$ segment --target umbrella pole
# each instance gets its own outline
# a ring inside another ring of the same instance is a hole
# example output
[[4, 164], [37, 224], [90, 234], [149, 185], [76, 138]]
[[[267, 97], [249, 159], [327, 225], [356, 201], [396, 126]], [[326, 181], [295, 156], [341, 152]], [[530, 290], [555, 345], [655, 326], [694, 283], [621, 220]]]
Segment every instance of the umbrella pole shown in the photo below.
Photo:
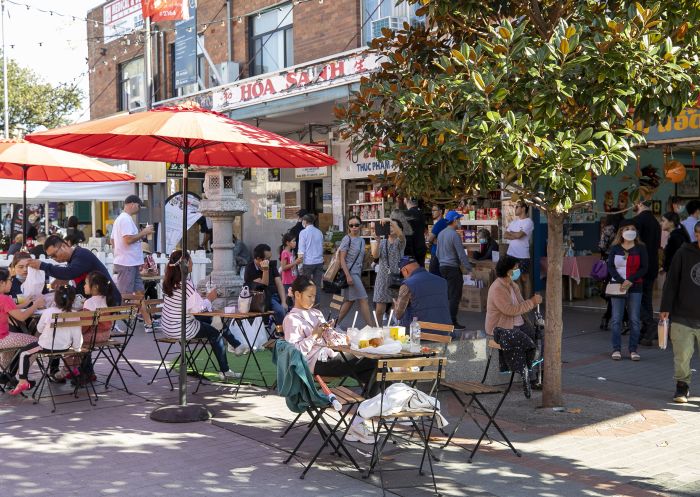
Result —
[[20, 167], [22, 167], [23, 175], [23, 199], [22, 222], [22, 247], [27, 247], [27, 183], [27, 175], [29, 167], [30, 166], [24, 165]]
[[188, 239], [187, 234], [188, 192], [188, 173], [190, 148], [184, 148], [184, 153], [182, 185], [183, 197], [182, 234], [182, 256], [180, 261], [181, 279], [181, 322], [180, 351], [179, 378], [179, 400], [178, 405], [160, 407], [153, 411], [150, 416], [152, 420], [163, 422], [183, 423], [208, 420], [212, 415], [204, 405], [187, 403], [187, 361], [185, 356], [187, 349], [186, 331], [187, 285], [187, 275], [188, 265], [185, 257]]

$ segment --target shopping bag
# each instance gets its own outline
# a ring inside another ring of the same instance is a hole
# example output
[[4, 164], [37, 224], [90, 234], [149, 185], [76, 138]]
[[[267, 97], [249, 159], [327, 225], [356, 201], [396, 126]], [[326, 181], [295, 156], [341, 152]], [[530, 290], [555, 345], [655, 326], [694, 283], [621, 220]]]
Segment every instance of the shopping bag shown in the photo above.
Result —
[[238, 300], [238, 312], [242, 313], [246, 313], [250, 312], [251, 302], [251, 295], [248, 286], [243, 286], [239, 295]]
[[46, 284], [44, 271], [35, 269], [29, 266], [27, 277], [21, 286], [22, 290], [22, 294], [28, 297], [41, 295]]
[[669, 319], [662, 319], [658, 321], [657, 334], [658, 332], [658, 345], [660, 349], [664, 350], [667, 348], [669, 328]]
[[[229, 326], [229, 329], [232, 335], [241, 343], [247, 345], [249, 342], [253, 349], [262, 347], [268, 341], [268, 335], [261, 317], [257, 317], [251, 322], [247, 319], [241, 320], [242, 326], [234, 319]], [[248, 340], [247, 342], [243, 337], [244, 333]], [[256, 340], [256, 332], [259, 332]]]

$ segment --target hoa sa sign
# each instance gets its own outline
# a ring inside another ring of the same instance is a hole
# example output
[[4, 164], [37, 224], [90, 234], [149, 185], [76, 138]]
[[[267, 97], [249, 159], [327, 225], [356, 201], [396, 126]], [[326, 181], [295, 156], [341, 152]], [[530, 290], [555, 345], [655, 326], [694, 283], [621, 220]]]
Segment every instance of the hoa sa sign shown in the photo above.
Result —
[[375, 54], [355, 53], [343, 57], [325, 61], [299, 65], [278, 73], [248, 79], [223, 87], [214, 93], [213, 100], [214, 108], [219, 111], [231, 110], [247, 105], [259, 103], [298, 94], [342, 85], [358, 81], [362, 75], [376, 70], [379, 66], [379, 59]]

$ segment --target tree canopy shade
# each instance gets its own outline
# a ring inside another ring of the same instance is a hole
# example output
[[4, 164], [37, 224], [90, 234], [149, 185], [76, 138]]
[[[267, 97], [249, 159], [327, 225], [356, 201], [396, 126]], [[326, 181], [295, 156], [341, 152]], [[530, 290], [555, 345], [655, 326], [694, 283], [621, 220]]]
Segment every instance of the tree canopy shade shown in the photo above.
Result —
[[700, 75], [698, 52], [700, 12], [696, 0], [655, 1], [544, 0], [492, 1], [408, 0], [422, 5], [417, 14], [426, 16], [426, 26], [408, 26], [396, 33], [385, 29], [369, 48], [385, 57], [381, 70], [363, 79], [359, 90], [337, 114], [354, 151], [374, 151], [380, 160], [393, 160], [399, 170], [397, 182], [404, 191], [434, 199], [449, 200], [470, 191], [486, 191], [506, 185], [547, 214], [549, 231], [544, 405], [562, 404], [560, 379], [562, 226], [565, 215], [589, 193], [591, 175], [616, 174], [634, 157], [633, 146], [643, 143], [644, 137], [634, 126], [636, 121], [654, 124], [676, 114], [696, 99]]
[[[80, 108], [81, 91], [77, 87], [65, 85], [54, 86], [41, 80], [40, 76], [30, 69], [22, 67], [14, 60], [8, 58], [9, 129], [11, 137], [17, 130], [23, 134], [30, 133], [40, 126], [52, 128], [67, 124], [66, 117]], [[0, 128], [4, 127], [4, 102], [0, 97]], [[2, 68], [0, 64], [0, 82], [2, 79]]]

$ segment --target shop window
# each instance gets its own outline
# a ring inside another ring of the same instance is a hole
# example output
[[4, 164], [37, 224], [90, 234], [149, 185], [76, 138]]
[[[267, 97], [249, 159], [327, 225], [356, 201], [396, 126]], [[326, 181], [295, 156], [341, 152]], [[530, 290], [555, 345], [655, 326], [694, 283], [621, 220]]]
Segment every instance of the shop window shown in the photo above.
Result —
[[368, 44], [373, 38], [381, 36], [381, 28], [388, 28], [394, 30], [402, 29], [403, 23], [407, 22], [412, 25], [424, 22], [424, 18], [416, 15], [416, 10], [421, 6], [420, 2], [415, 4], [411, 5], [404, 1], [397, 4], [396, 0], [363, 0], [363, 24], [364, 26], [362, 35], [364, 44]]
[[141, 57], [119, 65], [119, 111], [129, 111], [139, 109], [145, 107], [145, 101], [146, 93], [144, 71], [144, 59]]
[[292, 4], [289, 3], [250, 17], [250, 57], [252, 61], [252, 76], [280, 70], [293, 64], [293, 17]]

